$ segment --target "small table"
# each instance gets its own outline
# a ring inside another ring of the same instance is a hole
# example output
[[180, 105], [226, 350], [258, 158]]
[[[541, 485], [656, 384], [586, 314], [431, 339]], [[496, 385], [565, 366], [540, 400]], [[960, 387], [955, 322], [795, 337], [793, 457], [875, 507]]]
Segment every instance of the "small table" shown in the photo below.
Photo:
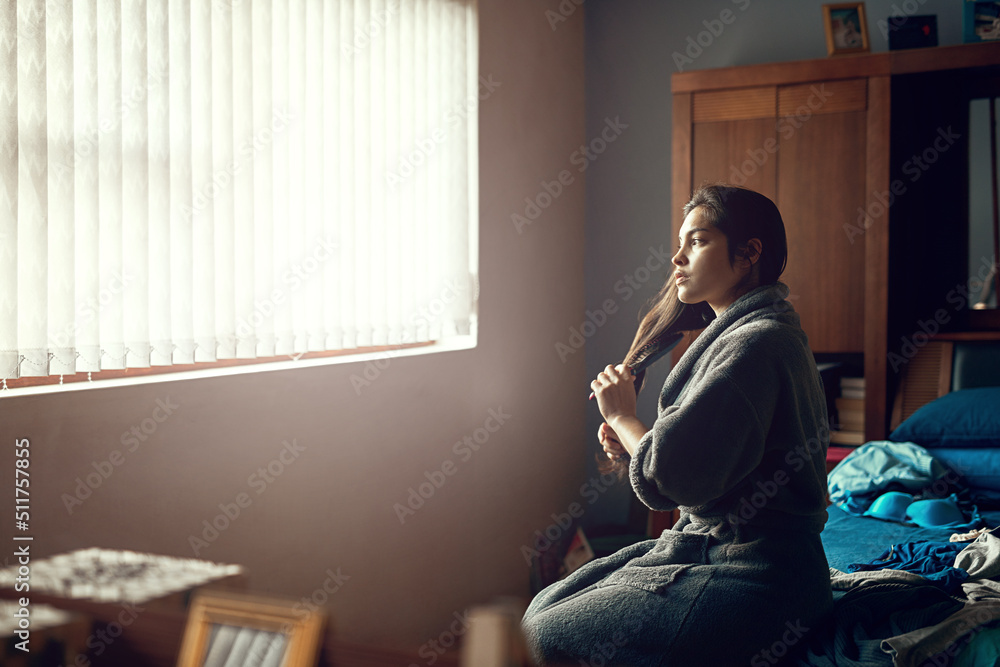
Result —
[[[30, 561], [28, 575], [29, 591], [16, 591], [20, 565], [0, 570], [0, 599], [15, 600], [27, 596], [32, 613], [43, 605], [79, 614], [93, 620], [94, 631], [88, 638], [87, 647], [93, 650], [99, 645], [103, 664], [141, 664], [156, 667], [174, 667], [183, 632], [188, 602], [195, 591], [207, 588], [245, 588], [246, 572], [242, 566], [213, 563], [208, 561], [109, 549], [90, 548]], [[89, 660], [79, 660], [75, 654], [65, 664], [72, 667], [89, 664]], [[31, 645], [33, 655], [39, 648], [32, 632]], [[113, 655], [117, 660], [103, 660]]]

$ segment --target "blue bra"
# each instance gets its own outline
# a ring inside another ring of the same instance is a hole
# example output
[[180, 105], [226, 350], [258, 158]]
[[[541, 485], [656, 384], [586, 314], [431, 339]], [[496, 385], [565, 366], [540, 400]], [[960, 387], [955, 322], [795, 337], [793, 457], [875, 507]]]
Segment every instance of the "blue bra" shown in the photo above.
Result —
[[915, 501], [910, 494], [894, 491], [880, 495], [863, 515], [870, 516], [885, 520], [900, 522], [908, 521], [925, 528], [961, 525], [968, 522], [957, 505], [957, 498], [954, 494], [945, 499], [931, 499]]

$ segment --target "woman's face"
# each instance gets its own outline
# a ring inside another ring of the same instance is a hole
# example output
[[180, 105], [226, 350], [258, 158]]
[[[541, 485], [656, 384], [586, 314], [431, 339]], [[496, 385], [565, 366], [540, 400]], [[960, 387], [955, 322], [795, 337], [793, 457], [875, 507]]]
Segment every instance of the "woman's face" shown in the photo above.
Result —
[[738, 297], [736, 286], [741, 280], [746, 271], [740, 271], [738, 261], [735, 266], [730, 264], [727, 237], [704, 217], [702, 207], [697, 207], [687, 215], [680, 230], [679, 247], [672, 260], [676, 268], [673, 277], [676, 283], [680, 301], [686, 304], [707, 302], [718, 315]]

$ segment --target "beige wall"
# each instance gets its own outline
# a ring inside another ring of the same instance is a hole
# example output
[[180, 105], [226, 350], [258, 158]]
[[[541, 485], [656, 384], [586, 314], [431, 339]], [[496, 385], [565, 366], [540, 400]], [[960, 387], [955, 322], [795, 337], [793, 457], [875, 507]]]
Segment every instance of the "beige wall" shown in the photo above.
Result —
[[[473, 350], [395, 359], [359, 397], [349, 379], [364, 367], [356, 363], [294, 370], [0, 399], [1, 469], [11, 473], [13, 439], [30, 437], [33, 549], [36, 557], [94, 545], [192, 557], [189, 539], [242, 492], [253, 501], [199, 556], [248, 566], [253, 589], [301, 597], [322, 587], [328, 569], [349, 577], [328, 604], [343, 639], [413, 649], [415, 664], [427, 664], [416, 648], [447, 631], [454, 612], [502, 593], [528, 595], [528, 572], [520, 547], [581, 495], [588, 439], [583, 430], [587, 387], [582, 352], [561, 362], [553, 347], [583, 315], [584, 183], [580, 173], [535, 223], [519, 234], [509, 218], [563, 169], [584, 138], [583, 9], [552, 30], [543, 11], [557, 8], [556, 0], [480, 0], [481, 73], [502, 83], [480, 108], [480, 344]], [[403, 526], [392, 507], [449, 459], [457, 470]], [[71, 515], [61, 499], [117, 449], [125, 460]], [[492, 408], [511, 416], [467, 461], [452, 446], [484, 425]], [[134, 452], [122, 443], [123, 434], [155, 415], [158, 399], [178, 406]], [[270, 483], [250, 476], [280, 456], [285, 440], [305, 447]], [[12, 481], [0, 484], [0, 504], [12, 506]]]

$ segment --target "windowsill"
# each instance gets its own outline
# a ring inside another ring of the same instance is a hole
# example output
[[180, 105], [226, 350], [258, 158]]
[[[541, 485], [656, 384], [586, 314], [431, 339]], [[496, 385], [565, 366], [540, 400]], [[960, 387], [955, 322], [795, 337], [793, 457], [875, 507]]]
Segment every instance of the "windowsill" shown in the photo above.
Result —
[[[476, 334], [472, 334], [452, 337], [445, 340], [399, 346], [389, 346], [366, 348], [364, 352], [351, 350], [328, 353], [308, 353], [296, 358], [284, 357], [279, 360], [264, 362], [257, 360], [231, 360], [184, 366], [192, 370], [177, 371], [168, 366], [158, 367], [152, 372], [148, 369], [133, 369], [131, 374], [127, 371], [103, 371], [94, 375], [107, 374], [88, 382], [85, 372], [82, 379], [62, 383], [34, 384], [10, 387], [11, 382], [19, 384], [20, 380], [8, 380], [8, 389], [0, 391], [0, 397], [12, 397], [127, 386], [152, 383], [288, 370], [329, 365], [374, 362], [395, 358], [469, 349], [476, 348]], [[23, 378], [28, 381], [37, 378]]]

